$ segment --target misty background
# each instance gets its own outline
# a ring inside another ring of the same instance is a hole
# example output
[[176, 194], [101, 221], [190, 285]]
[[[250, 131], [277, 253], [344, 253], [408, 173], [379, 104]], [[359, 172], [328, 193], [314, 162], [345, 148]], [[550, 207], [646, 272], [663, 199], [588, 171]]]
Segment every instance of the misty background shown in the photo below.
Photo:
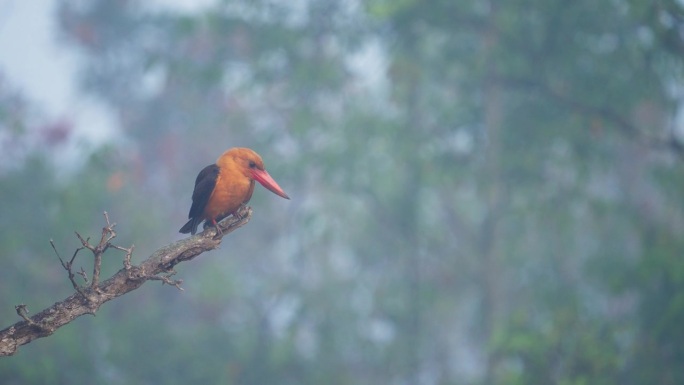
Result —
[[[292, 199], [286, 202], [258, 186], [250, 203], [255, 213], [249, 224], [224, 238], [221, 248], [177, 267], [185, 292], [152, 282], [103, 306], [95, 317], [83, 316], [46, 338], [22, 346], [15, 356], [0, 359], [0, 384], [386, 384], [409, 385], [492, 384], [684, 384], [684, 157], [684, 6], [680, 1], [448, 0], [217, 0], [213, 1], [57, 0], [30, 2], [3, 0], [0, 9], [0, 329], [19, 321], [14, 306], [23, 302], [33, 314], [74, 292], [48, 241], [52, 238], [61, 254], [69, 257], [80, 244], [73, 231], [96, 238], [104, 225], [103, 210], [118, 227], [117, 245], [135, 245], [134, 263], [181, 237], [177, 230], [186, 222], [195, 175], [229, 147], [248, 146], [262, 155], [268, 171]], [[123, 255], [113, 250], [104, 255], [103, 275], [121, 269]], [[92, 262], [84, 253], [76, 262], [88, 271]]]

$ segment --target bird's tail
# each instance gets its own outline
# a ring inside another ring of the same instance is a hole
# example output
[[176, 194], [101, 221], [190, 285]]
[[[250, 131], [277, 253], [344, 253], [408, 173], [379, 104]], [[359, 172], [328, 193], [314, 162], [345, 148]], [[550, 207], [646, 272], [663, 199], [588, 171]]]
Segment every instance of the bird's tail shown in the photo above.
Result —
[[178, 231], [181, 233], [185, 234], [190, 233], [193, 235], [195, 234], [198, 226], [202, 221], [204, 219], [200, 218], [190, 218], [190, 220]]

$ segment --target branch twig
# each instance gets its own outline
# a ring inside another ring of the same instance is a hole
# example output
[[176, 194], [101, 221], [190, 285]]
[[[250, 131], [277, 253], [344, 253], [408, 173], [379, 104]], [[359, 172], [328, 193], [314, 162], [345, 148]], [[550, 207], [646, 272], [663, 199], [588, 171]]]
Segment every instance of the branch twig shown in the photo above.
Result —
[[176, 287], [176, 288], [181, 291], [185, 291], [184, 290], [180, 285], [184, 282], [183, 281], [182, 279], [178, 280], [173, 280], [169, 278], [177, 273], [176, 272], [175, 270], [171, 270], [168, 275], [154, 276], [150, 276], [146, 279], [151, 280], [157, 280], [162, 281], [162, 283]]
[[[83, 289], [75, 280], [75, 275], [72, 269], [73, 263], [76, 257], [80, 251], [84, 249], [84, 247], [80, 247], [76, 249], [70, 260], [66, 262], [62, 259], [57, 250], [53, 240], [50, 238], [50, 243], [62, 266], [68, 273], [68, 277], [74, 288], [77, 292], [87, 299], [87, 297]], [[82, 276], [87, 284], [88, 280], [82, 268], [81, 269], [82, 273], [77, 273]]]
[[27, 308], [25, 304], [20, 304], [15, 306], [15, 309], [18, 315], [31, 325], [35, 325], [35, 322], [28, 317], [28, 312]]
[[[135, 247], [126, 248], [110, 244], [116, 235], [113, 226], [105, 212], [105, 220], [108, 225], [104, 227], [99, 243], [94, 246], [85, 238], [76, 233], [82, 245], [74, 253], [70, 261], [64, 261], [60, 256], [52, 240], [50, 242], [77, 293], [30, 317], [24, 304], [18, 305], [14, 308], [23, 320], [0, 331], [0, 356], [9, 356], [15, 354], [19, 346], [29, 343], [35, 339], [51, 335], [59, 328], [85, 314], [94, 314], [102, 304], [138, 288], [148, 281], [152, 280], [173, 286], [181, 290], [182, 281], [169, 278], [175, 274], [173, 267], [182, 262], [190, 260], [207, 251], [220, 247], [222, 237], [249, 222], [252, 214], [252, 209], [246, 206], [239, 210], [238, 215], [231, 216], [219, 223], [222, 233], [215, 239], [217, 231], [212, 227], [199, 234], [181, 240], [161, 248], [138, 265], [131, 265], [131, 256]], [[81, 286], [75, 280], [75, 274], [80, 274], [88, 284], [85, 270], [73, 272], [73, 263], [80, 250], [85, 248], [93, 252], [96, 264], [101, 263], [102, 254], [110, 247], [125, 252], [122, 269], [106, 280], [99, 282], [99, 266], [94, 266], [93, 275], [89, 286]]]

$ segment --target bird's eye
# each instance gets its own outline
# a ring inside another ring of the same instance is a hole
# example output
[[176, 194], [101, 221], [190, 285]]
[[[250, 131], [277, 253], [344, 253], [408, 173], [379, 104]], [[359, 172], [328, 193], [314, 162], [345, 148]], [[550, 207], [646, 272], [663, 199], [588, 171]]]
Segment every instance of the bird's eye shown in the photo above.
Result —
[[253, 161], [249, 161], [249, 166], [250, 168], [254, 168], [256, 167], [256, 163]]

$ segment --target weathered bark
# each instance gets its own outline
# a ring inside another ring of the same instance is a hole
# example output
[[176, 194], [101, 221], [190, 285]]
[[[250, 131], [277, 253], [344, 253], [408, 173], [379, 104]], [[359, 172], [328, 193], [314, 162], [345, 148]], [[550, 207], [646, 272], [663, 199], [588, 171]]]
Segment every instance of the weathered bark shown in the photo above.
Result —
[[91, 284], [86, 287], [77, 285], [73, 280], [70, 263], [62, 261], [63, 266], [67, 269], [77, 292], [29, 318], [26, 314], [26, 306], [22, 304], [16, 307], [17, 312], [24, 320], [0, 331], [0, 356], [7, 356], [15, 354], [19, 346], [26, 344], [36, 339], [51, 335], [59, 328], [85, 314], [94, 314], [104, 303], [136, 289], [149, 280], [157, 280], [180, 288], [181, 281], [172, 280], [168, 277], [174, 274], [173, 267], [181, 262], [190, 260], [207, 251], [215, 249], [221, 244], [221, 237], [246, 224], [251, 219], [252, 211], [250, 207], [243, 207], [237, 216], [232, 216], [219, 224], [224, 234], [216, 236], [216, 230], [211, 228], [199, 234], [176, 242], [159, 249], [139, 265], [130, 265], [130, 254], [133, 248], [127, 249], [109, 244], [115, 235], [105, 237], [106, 231], [112, 229], [113, 225], [104, 228], [101, 243], [95, 246], [87, 245], [87, 241], [79, 237], [84, 243], [84, 248], [91, 249], [98, 259], [97, 251], [103, 252], [110, 248], [128, 251], [124, 260], [124, 267], [107, 280], [97, 284], [98, 277], [94, 276]]

